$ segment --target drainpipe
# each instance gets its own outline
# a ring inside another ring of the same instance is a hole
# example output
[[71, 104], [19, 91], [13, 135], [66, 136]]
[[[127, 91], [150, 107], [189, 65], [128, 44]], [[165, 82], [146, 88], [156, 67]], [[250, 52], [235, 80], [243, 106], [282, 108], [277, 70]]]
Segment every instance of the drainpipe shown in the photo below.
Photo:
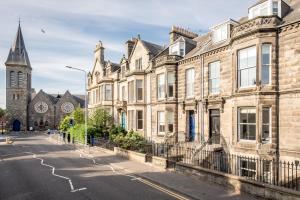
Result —
[[277, 136], [276, 145], [276, 152], [277, 170], [277, 177], [276, 175], [277, 180], [276, 180], [278, 184], [279, 178], [279, 170], [280, 153], [280, 149], [279, 145], [280, 139], [279, 124], [280, 120], [279, 109], [279, 29], [277, 29], [276, 34], [276, 47], [275, 52], [276, 60], [275, 64], [276, 72], [276, 82], [275, 80], [276, 87], [275, 85], [276, 91], [276, 100], [275, 98], [276, 104], [276, 138]]
[[204, 56], [201, 56], [201, 80], [202, 84], [201, 93], [201, 103], [202, 101], [201, 106], [202, 104], [201, 109], [201, 141], [203, 144], [204, 140], [204, 114], [203, 105], [204, 89]]

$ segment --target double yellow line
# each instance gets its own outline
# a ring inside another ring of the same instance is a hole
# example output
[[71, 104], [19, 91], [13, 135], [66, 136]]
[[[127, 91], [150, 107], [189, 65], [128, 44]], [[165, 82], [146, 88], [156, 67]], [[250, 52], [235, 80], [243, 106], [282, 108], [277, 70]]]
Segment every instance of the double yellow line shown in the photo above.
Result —
[[137, 179], [137, 180], [160, 191], [169, 195], [179, 200], [189, 200], [189, 199], [181, 195], [175, 193], [169, 190], [159, 186], [159, 185], [153, 183], [147, 180], [140, 178]]

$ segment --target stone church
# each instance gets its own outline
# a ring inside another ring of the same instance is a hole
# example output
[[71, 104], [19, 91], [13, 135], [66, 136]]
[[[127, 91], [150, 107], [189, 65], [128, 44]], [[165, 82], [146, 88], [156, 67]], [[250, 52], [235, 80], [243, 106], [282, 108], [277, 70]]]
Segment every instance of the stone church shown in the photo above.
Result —
[[37, 94], [32, 87], [32, 69], [22, 34], [20, 23], [19, 24], [17, 34], [9, 53], [8, 57], [5, 63], [6, 67], [6, 105], [8, 121], [8, 129], [12, 131], [42, 130], [53, 129], [57, 129], [61, 120], [65, 115], [69, 114], [77, 107], [84, 107], [84, 96], [80, 95], [73, 95], [67, 90], [63, 95], [57, 94], [56, 95], [48, 94], [41, 89]]

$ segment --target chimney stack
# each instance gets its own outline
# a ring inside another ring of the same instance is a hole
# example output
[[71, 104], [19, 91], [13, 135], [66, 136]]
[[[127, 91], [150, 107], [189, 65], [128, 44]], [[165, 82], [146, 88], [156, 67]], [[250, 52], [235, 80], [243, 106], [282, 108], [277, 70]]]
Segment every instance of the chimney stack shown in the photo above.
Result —
[[172, 28], [170, 34], [170, 44], [171, 44], [177, 40], [178, 38], [182, 36], [186, 38], [193, 39], [199, 36], [197, 35], [199, 34], [194, 33], [190, 31], [180, 27], [172, 26]]

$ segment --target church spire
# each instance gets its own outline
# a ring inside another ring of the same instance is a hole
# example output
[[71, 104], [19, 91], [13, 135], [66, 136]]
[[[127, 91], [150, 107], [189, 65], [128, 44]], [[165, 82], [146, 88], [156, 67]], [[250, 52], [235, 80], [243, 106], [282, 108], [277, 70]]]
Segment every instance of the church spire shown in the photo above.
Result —
[[4, 63], [8, 66], [13, 66], [15, 65], [20, 66], [24, 66], [31, 67], [28, 55], [26, 50], [24, 41], [21, 28], [20, 21], [19, 19], [19, 24], [17, 33], [15, 39], [11, 48], [6, 62]]

